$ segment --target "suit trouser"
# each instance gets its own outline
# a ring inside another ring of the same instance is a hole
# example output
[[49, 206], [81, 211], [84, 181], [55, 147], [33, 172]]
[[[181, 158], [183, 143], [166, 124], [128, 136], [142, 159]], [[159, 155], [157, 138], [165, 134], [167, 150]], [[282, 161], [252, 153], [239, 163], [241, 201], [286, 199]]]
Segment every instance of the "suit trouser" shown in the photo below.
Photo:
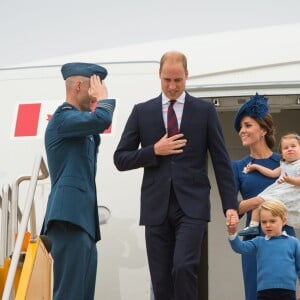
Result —
[[258, 292], [258, 295], [257, 300], [296, 300], [296, 292], [292, 290], [282, 289], [269, 289], [267, 290], [263, 290]]
[[200, 262], [201, 250], [201, 246], [204, 234], [207, 230], [207, 221], [191, 218], [185, 215], [181, 209], [176, 198], [173, 188], [171, 188], [170, 200], [168, 214], [167, 218], [163, 224], [155, 226], [151, 226], [147, 225], [145, 229], [146, 243], [149, 267], [155, 300], [198, 300], [198, 267]]
[[70, 223], [61, 221], [55, 221], [51, 223], [46, 235], [49, 237], [52, 243], [51, 255], [52, 255], [54, 263], [54, 279], [53, 300], [94, 300], [94, 294], [97, 266], [97, 251], [95, 241], [83, 230], [79, 227]]

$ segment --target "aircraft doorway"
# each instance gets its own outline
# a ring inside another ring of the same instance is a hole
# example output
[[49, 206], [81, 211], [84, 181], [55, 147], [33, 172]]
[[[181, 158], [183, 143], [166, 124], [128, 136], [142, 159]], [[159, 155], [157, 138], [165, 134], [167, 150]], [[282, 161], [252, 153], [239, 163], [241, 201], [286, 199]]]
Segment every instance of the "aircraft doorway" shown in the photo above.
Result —
[[[244, 298], [244, 293], [241, 266], [241, 256], [232, 251], [227, 240], [227, 233], [225, 225], [225, 218], [222, 211], [221, 202], [218, 193], [211, 162], [209, 159], [208, 166], [212, 189], [211, 192], [212, 216], [212, 220], [209, 225], [208, 234], [208, 290], [209, 300], [218, 299], [226, 299], [239, 300]], [[232, 160], [239, 159], [248, 154], [248, 149], [243, 148], [239, 138], [233, 127], [233, 122], [235, 111], [220, 111], [219, 115], [223, 130], [226, 145]], [[274, 151], [277, 151], [277, 147], [280, 136], [290, 131], [300, 132], [300, 124], [299, 122], [300, 110], [296, 109], [283, 109], [274, 111], [273, 110], [272, 114], [276, 128], [276, 138], [277, 142]], [[245, 218], [240, 219], [240, 228], [244, 227], [245, 223]], [[298, 239], [300, 235], [298, 231], [297, 233]]]

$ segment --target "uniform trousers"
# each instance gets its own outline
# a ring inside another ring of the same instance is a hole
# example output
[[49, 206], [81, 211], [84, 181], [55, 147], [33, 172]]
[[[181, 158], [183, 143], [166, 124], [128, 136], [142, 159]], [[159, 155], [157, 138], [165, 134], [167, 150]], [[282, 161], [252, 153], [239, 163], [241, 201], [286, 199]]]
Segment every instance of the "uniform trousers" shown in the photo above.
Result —
[[71, 223], [62, 221], [53, 221], [48, 229], [47, 234], [52, 243], [51, 254], [53, 258], [54, 279], [53, 300], [93, 300], [95, 287], [97, 266], [97, 250], [95, 241], [91, 238], [89, 234], [79, 227]]
[[198, 300], [198, 269], [200, 262], [201, 250], [201, 246], [204, 235], [207, 230], [207, 221], [199, 219], [194, 219], [185, 215], [179, 205], [174, 192], [173, 188], [171, 188], [168, 213], [164, 222], [160, 225], [151, 226], [147, 225], [145, 228], [145, 233], [148, 261], [152, 284], [155, 300]]

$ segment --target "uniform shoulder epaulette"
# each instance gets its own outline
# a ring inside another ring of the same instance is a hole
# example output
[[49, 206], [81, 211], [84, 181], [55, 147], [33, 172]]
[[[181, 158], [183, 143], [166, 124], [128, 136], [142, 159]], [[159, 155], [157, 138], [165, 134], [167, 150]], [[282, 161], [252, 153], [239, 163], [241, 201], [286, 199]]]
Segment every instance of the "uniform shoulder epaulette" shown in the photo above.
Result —
[[61, 106], [61, 110], [69, 110], [74, 108], [72, 106], [68, 104], [65, 104]]

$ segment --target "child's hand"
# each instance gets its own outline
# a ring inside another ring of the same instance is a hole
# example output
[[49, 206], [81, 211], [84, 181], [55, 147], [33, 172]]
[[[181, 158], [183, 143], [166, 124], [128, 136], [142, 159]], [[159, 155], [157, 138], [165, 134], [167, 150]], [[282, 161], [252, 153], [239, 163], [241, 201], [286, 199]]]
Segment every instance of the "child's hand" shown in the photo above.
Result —
[[256, 170], [257, 169], [257, 165], [256, 164], [252, 164], [251, 162], [247, 164], [246, 169], [246, 173], [248, 173]]
[[227, 225], [227, 231], [229, 235], [232, 235], [236, 233], [237, 232], [238, 222], [238, 221], [235, 215], [232, 215], [230, 218], [229, 222], [225, 225]]
[[292, 184], [291, 177], [289, 177], [289, 176], [286, 172], [284, 175], [277, 180], [278, 181], [276, 182], [280, 184], [285, 182], [288, 183]]

